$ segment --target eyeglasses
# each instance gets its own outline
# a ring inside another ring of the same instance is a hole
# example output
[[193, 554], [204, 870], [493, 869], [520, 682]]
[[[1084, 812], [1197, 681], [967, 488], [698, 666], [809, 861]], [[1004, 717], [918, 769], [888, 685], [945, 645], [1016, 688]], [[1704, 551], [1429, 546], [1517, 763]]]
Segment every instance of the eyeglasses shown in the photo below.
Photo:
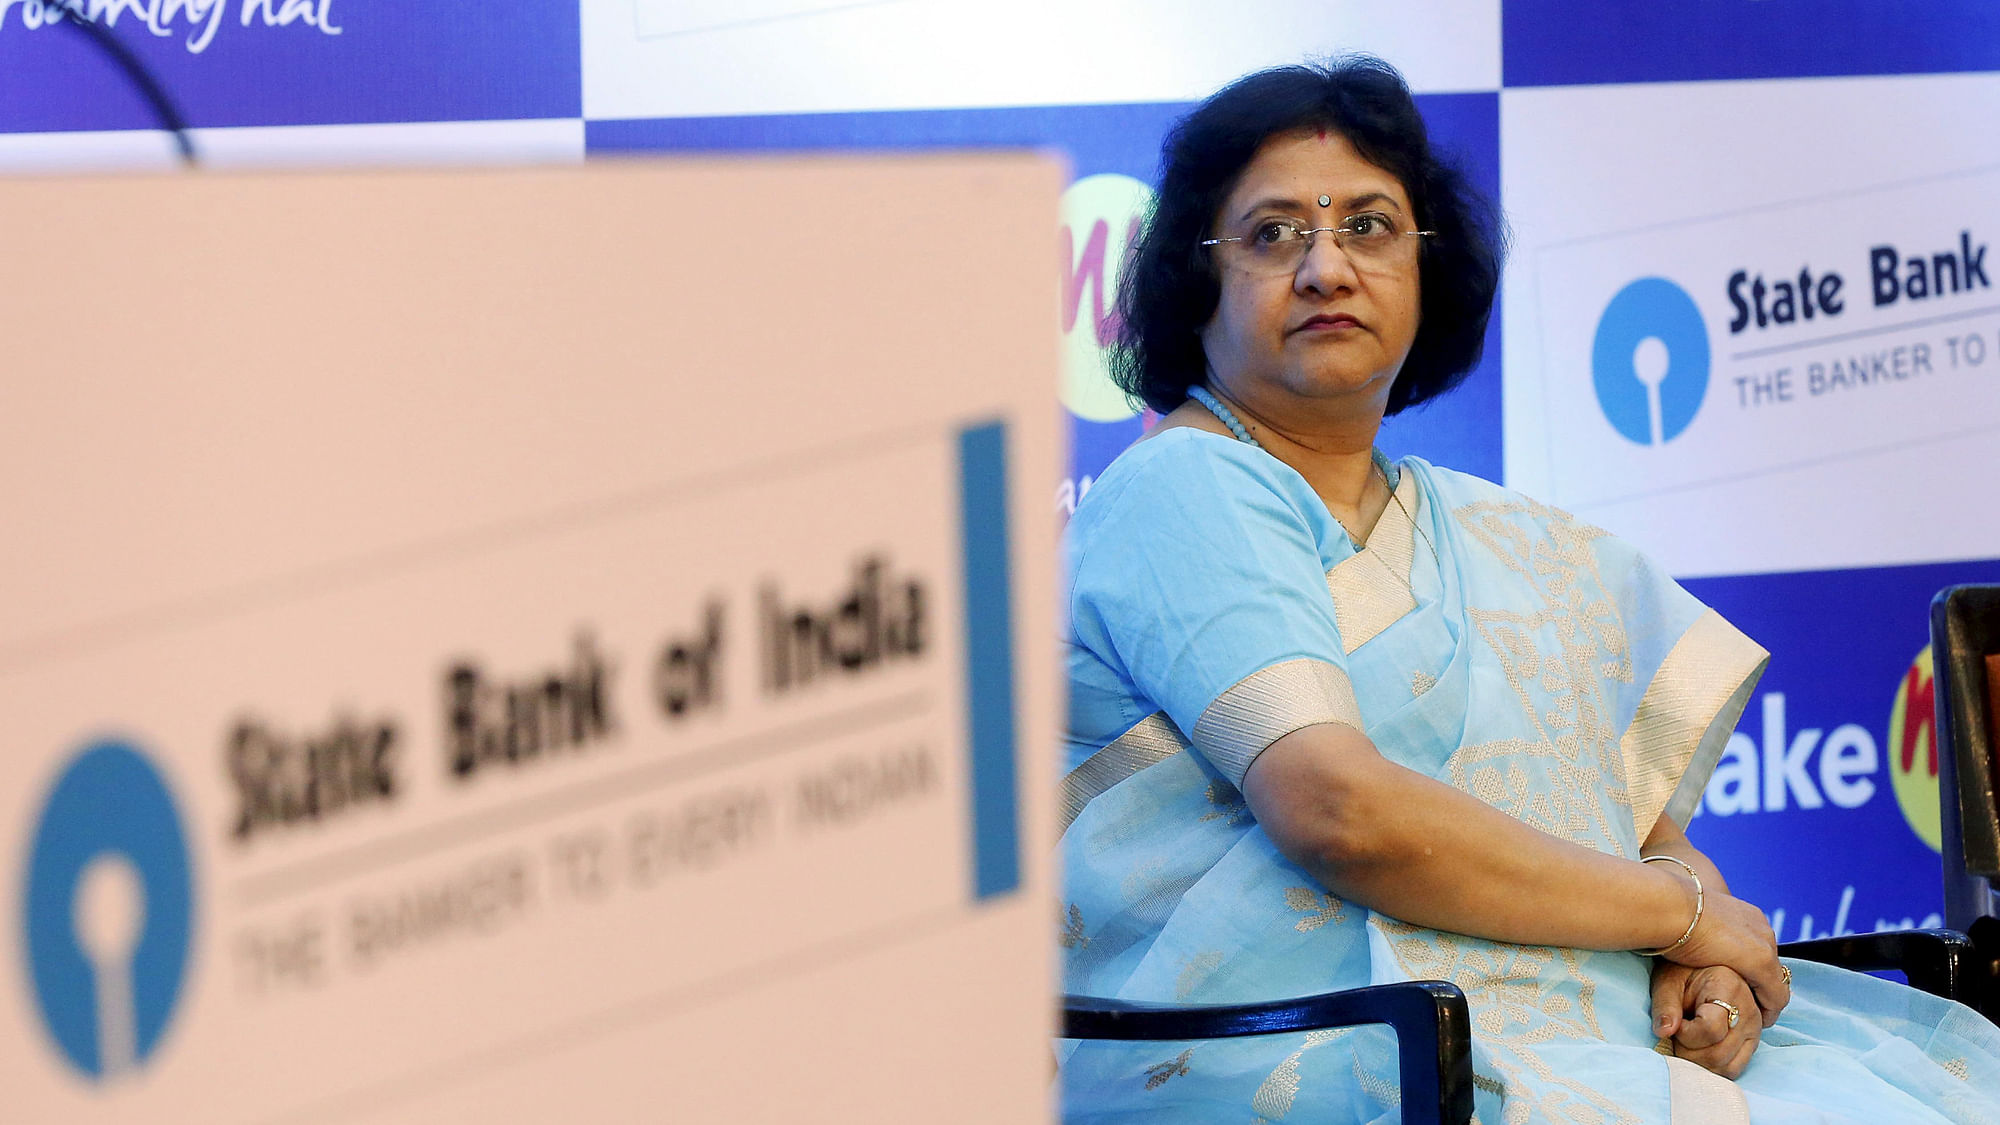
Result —
[[1365, 212], [1347, 217], [1334, 227], [1308, 228], [1293, 218], [1270, 218], [1259, 220], [1251, 234], [1202, 240], [1198, 245], [1219, 248], [1217, 252], [1227, 255], [1228, 265], [1257, 275], [1276, 276], [1295, 273], [1304, 260], [1316, 235], [1328, 233], [1357, 269], [1381, 272], [1408, 266], [1418, 239], [1437, 236], [1435, 231], [1401, 231], [1393, 218], [1380, 212]]

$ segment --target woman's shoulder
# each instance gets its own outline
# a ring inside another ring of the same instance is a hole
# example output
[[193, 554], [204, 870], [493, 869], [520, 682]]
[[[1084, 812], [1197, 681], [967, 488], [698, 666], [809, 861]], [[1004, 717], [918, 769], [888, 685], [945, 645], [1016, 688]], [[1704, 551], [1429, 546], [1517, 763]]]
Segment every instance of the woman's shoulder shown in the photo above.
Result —
[[1237, 440], [1191, 427], [1180, 426], [1149, 435], [1121, 452], [1097, 478], [1077, 505], [1070, 527], [1074, 534], [1127, 515], [1160, 516], [1170, 511], [1186, 512], [1201, 504], [1274, 497], [1306, 511], [1305, 499], [1312, 496], [1310, 488], [1298, 474], [1267, 453]]
[[1072, 579], [1084, 569], [1086, 558], [1102, 555], [1118, 567], [1130, 567], [1142, 558], [1159, 567], [1195, 563], [1195, 557], [1246, 549], [1253, 542], [1286, 541], [1311, 554], [1324, 555], [1338, 528], [1302, 476], [1264, 451], [1233, 439], [1186, 426], [1152, 435], [1128, 448], [1104, 470], [1079, 502], [1064, 532], [1064, 557]]

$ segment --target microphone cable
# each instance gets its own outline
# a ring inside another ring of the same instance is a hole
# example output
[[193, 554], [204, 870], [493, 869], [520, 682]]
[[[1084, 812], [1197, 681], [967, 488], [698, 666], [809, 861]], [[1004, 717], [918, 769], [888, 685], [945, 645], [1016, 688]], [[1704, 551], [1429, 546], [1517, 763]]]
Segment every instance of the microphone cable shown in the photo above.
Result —
[[111, 29], [83, 15], [81, 0], [68, 0], [60, 5], [64, 22], [74, 27], [121, 70], [151, 108], [161, 128], [173, 136], [181, 163], [190, 169], [198, 163], [195, 149], [185, 119], [172, 99], [135, 52], [117, 37]]

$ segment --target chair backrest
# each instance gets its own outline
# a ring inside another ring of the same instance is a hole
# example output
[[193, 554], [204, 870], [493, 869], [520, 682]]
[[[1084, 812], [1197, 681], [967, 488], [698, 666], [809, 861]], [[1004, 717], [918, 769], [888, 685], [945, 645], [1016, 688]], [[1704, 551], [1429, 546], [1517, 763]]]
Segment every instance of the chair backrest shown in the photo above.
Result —
[[1944, 589], [1933, 599], [1931, 623], [1936, 698], [1935, 735], [1938, 750], [1946, 927], [1964, 931], [1981, 917], [2000, 917], [2000, 900], [1994, 889], [2000, 882], [2000, 801], [1996, 801], [1996, 779], [2000, 779], [2000, 668], [2000, 585], [1964, 585]]

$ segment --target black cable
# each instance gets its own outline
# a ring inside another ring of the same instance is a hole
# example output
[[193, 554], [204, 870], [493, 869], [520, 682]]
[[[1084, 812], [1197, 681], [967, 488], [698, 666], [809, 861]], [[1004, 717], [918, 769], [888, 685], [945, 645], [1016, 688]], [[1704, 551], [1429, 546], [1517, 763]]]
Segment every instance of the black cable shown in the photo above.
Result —
[[196, 152], [184, 118], [165, 90], [134, 52], [108, 28], [84, 16], [76, 0], [61, 5], [65, 23], [75, 27], [116, 63], [150, 106], [163, 129], [173, 135], [182, 163], [190, 168], [197, 164]]

